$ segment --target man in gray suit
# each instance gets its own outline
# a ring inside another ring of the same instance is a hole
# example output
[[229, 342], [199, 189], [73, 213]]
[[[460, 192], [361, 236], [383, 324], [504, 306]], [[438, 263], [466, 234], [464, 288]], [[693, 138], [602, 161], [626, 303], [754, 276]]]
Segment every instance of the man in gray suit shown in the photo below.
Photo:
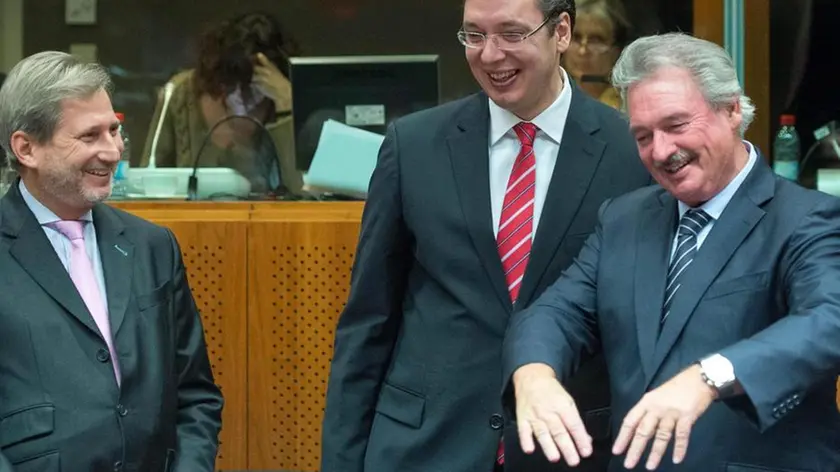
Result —
[[597, 227], [568, 271], [529, 308], [512, 322], [505, 341], [504, 358], [507, 404], [514, 392], [522, 449], [532, 451], [535, 437], [547, 456], [573, 461], [586, 452], [590, 440], [572, 399], [563, 386], [585, 353], [602, 349], [610, 371], [615, 438], [611, 471], [628, 469], [671, 471], [837, 471], [840, 464], [840, 414], [835, 403], [835, 379], [840, 367], [840, 199], [798, 186], [774, 175], [758, 150], [742, 138], [755, 110], [741, 89], [732, 62], [720, 46], [681, 34], [641, 38], [626, 48], [613, 71], [613, 80], [625, 99], [642, 160], [659, 184], [606, 202], [600, 209]]
[[13, 68], [0, 92], [0, 135], [4, 152], [21, 176], [0, 201], [0, 436], [0, 472], [116, 471], [169, 472], [213, 472], [217, 450], [223, 400], [210, 368], [199, 314], [190, 291], [178, 244], [170, 231], [100, 203], [110, 195], [112, 174], [124, 148], [109, 95], [111, 80], [101, 65], [83, 63], [63, 52], [42, 52], [25, 59]]
[[[501, 387], [501, 347], [506, 326], [517, 311], [529, 304], [566, 268], [594, 226], [597, 208], [606, 199], [649, 184], [651, 178], [640, 162], [624, 118], [618, 112], [587, 97], [558, 66], [561, 54], [569, 47], [575, 4], [567, 0], [466, 0], [460, 38], [473, 73], [484, 92], [397, 120], [388, 130], [369, 189], [348, 302], [338, 323], [323, 426], [322, 472], [489, 472], [495, 469], [538, 471], [558, 469], [540, 456], [525, 457], [515, 448], [499, 461], [501, 440], [516, 445], [516, 427], [506, 427], [497, 393]], [[609, 460], [608, 395], [603, 359], [592, 358], [576, 377], [574, 387], [602, 455], [584, 462], [583, 471], [604, 470], [598, 461]]]

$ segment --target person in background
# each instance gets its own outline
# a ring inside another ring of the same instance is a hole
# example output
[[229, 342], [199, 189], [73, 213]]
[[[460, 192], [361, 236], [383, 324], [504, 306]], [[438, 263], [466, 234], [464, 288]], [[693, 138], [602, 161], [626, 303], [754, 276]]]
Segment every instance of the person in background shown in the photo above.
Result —
[[610, 83], [610, 73], [623, 47], [629, 39], [631, 28], [622, 0], [577, 0], [577, 21], [570, 46], [563, 58], [561, 64], [584, 91], [594, 98], [616, 109], [620, 108], [620, 98], [618, 92]]
[[[201, 148], [200, 165], [204, 167], [229, 167], [240, 171], [254, 183], [264, 176], [252, 167], [258, 158], [248, 153], [258, 147], [264, 152], [276, 150], [283, 187], [292, 194], [300, 194], [303, 186], [302, 175], [295, 166], [291, 94], [291, 85], [287, 78], [290, 57], [298, 54], [298, 46], [273, 16], [259, 12], [245, 14], [223, 22], [209, 29], [200, 39], [197, 67], [176, 74], [169, 82], [173, 87], [166, 115], [161, 117], [166, 92], [160, 92], [140, 163], [141, 167], [147, 166], [154, 151], [156, 167], [192, 167]], [[231, 115], [248, 115], [267, 126], [272, 142], [262, 146], [248, 144], [264, 142], [264, 134], [250, 121], [225, 118]], [[162, 128], [155, 148], [154, 137], [162, 119]], [[212, 134], [205, 148], [201, 149], [207, 135], [212, 130]]]
[[599, 211], [598, 224], [569, 270], [528, 309], [512, 320], [506, 335], [504, 354], [505, 403], [516, 405], [523, 450], [533, 451], [535, 439], [550, 458], [574, 462], [588, 453], [590, 433], [565, 385], [580, 360], [594, 351], [605, 352], [611, 384], [615, 457], [608, 471], [837, 471], [840, 464], [840, 413], [835, 402], [835, 380], [840, 367], [840, 199], [802, 187], [774, 174], [763, 154], [744, 138], [756, 109], [741, 87], [732, 59], [720, 45], [679, 33], [643, 37], [626, 46], [613, 71], [613, 82], [620, 91], [641, 158], [659, 184], [605, 202]]
[[73, 471], [214, 472], [224, 399], [213, 378], [200, 316], [191, 293], [179, 246], [171, 231], [102, 203], [110, 196], [112, 177], [124, 147], [111, 101], [112, 80], [102, 65], [85, 63], [66, 53], [47, 51], [25, 58], [13, 68], [0, 92], [0, 146], [20, 176], [0, 201], [0, 400], [0, 472]]
[[[498, 470], [535, 472], [569, 470], [565, 465], [549, 463], [540, 453], [525, 456], [517, 446], [516, 424], [507, 421], [498, 394], [501, 389], [501, 347], [506, 326], [566, 269], [595, 224], [597, 209], [604, 200], [650, 184], [652, 178], [641, 163], [624, 116], [578, 89], [558, 63], [573, 35], [576, 3], [570, 0], [465, 0], [459, 38], [472, 73], [482, 92], [398, 119], [389, 125], [370, 184], [353, 270], [349, 297], [337, 325], [323, 427], [321, 472], [488, 472]], [[581, 365], [573, 389], [593, 436], [594, 456], [578, 464], [577, 472], [601, 472], [609, 458], [609, 390], [603, 357], [594, 356]]]

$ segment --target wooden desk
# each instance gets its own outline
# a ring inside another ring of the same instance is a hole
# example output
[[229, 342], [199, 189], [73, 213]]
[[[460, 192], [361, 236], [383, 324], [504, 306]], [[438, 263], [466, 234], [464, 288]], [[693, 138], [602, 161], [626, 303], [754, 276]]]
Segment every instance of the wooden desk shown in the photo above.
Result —
[[181, 244], [192, 290], [202, 314], [214, 373], [226, 399], [218, 467], [227, 470], [294, 470], [319, 471], [322, 414], [336, 321], [347, 298], [349, 279], [361, 218], [363, 203], [256, 203], [148, 202], [117, 202], [113, 205], [172, 229]]
[[112, 205], [172, 229], [181, 245], [192, 291], [202, 314], [214, 373], [225, 397], [218, 470], [319, 470], [322, 411], [337, 318], [346, 300], [363, 204], [359, 202], [324, 203], [304, 202], [249, 203], [159, 202], [134, 201], [116, 203]]

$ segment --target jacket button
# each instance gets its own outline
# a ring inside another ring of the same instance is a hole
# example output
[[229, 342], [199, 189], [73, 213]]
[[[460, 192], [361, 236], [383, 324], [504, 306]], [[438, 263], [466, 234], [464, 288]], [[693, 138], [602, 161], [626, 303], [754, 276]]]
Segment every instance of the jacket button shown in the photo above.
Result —
[[110, 354], [108, 350], [106, 349], [102, 348], [97, 351], [96, 355], [96, 359], [100, 362], [104, 363], [108, 362], [110, 358]]
[[503, 419], [501, 415], [497, 414], [492, 414], [489, 420], [490, 427], [494, 430], [498, 430], [502, 428], [503, 426]]
[[124, 405], [120, 404], [117, 405], [117, 410], [118, 414], [122, 417], [124, 417], [128, 414], [128, 410]]

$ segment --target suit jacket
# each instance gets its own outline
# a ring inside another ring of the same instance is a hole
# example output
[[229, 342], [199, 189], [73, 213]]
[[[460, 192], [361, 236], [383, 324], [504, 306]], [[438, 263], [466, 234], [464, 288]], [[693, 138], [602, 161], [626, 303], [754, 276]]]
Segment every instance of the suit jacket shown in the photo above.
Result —
[[213, 380], [200, 318], [189, 288], [179, 247], [173, 235], [166, 229], [100, 203], [92, 211], [107, 289], [107, 300], [113, 335], [122, 375], [121, 388], [117, 385], [107, 345], [41, 226], [22, 199], [17, 185], [11, 187], [0, 203], [0, 399], [0, 472], [118, 471], [169, 472], [214, 471], [223, 399]]
[[[511, 305], [491, 222], [488, 143], [489, 127], [488, 97], [481, 93], [397, 120], [388, 129], [370, 185], [355, 262], [349, 299], [338, 323], [323, 426], [322, 472], [438, 471], [455, 472], [490, 472], [504, 425], [498, 391], [501, 386], [501, 345], [508, 321], [518, 308]], [[606, 199], [649, 184], [651, 178], [641, 164], [626, 122], [617, 112], [587, 97], [580, 89], [575, 88], [565, 129], [517, 306], [526, 306], [566, 269], [595, 224], [597, 208]], [[580, 402], [596, 422], [609, 402], [603, 363], [595, 359], [578, 375]]]
[[[747, 395], [714, 404], [695, 423], [685, 463], [673, 466], [670, 447], [660, 471], [837, 471], [840, 464], [840, 415], [836, 407], [834, 383], [840, 367], [840, 199], [806, 189], [775, 176], [761, 156], [712, 228], [684, 276], [660, 335], [659, 328], [669, 255], [677, 223], [676, 199], [656, 185], [607, 202], [599, 212], [599, 225], [568, 272], [524, 313], [513, 321], [505, 342], [505, 373], [507, 380], [517, 367], [532, 362], [551, 364], [562, 380], [569, 376], [579, 361], [581, 352], [602, 346], [610, 374], [614, 430], [641, 397], [705, 356], [717, 352], [729, 359]], [[610, 466], [611, 471], [625, 470], [617, 458]]]

